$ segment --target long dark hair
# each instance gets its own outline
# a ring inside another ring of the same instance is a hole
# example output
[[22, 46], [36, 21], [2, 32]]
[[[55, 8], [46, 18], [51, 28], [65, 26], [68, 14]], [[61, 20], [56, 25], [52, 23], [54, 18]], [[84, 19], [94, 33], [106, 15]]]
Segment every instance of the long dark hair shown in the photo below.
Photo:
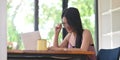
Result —
[[61, 18], [66, 17], [67, 21], [69, 25], [73, 30], [76, 34], [77, 35], [76, 38], [76, 42], [75, 46], [76, 48], [80, 48], [82, 43], [82, 37], [83, 29], [81, 20], [80, 15], [80, 14], [77, 8], [71, 7], [66, 9], [65, 9], [62, 14]]

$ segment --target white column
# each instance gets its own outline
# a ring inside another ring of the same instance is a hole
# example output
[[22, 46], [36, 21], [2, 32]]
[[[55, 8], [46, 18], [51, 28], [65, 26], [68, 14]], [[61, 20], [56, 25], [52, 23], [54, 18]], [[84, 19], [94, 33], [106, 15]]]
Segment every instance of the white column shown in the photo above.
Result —
[[6, 47], [7, 45], [6, 41], [7, 43], [7, 39], [6, 26], [7, 26], [6, 23], [6, 14], [7, 16], [6, 9], [6, 1], [8, 0], [0, 0], [0, 60], [7, 60], [7, 47]]

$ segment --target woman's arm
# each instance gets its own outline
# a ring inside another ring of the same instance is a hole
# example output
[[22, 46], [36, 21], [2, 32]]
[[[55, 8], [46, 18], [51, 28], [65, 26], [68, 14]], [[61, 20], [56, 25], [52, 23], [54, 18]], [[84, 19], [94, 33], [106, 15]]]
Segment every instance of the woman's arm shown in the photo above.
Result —
[[[55, 48], [51, 48], [54, 50], [69, 50], [82, 51], [87, 51], [92, 40], [92, 36], [89, 30], [84, 30], [83, 35], [82, 43], [80, 48], [70, 48], [66, 49], [66, 47], [68, 43], [68, 38], [69, 38], [71, 34], [70, 33], [68, 34], [67, 35], [63, 41], [60, 45], [61, 46], [59, 46]], [[59, 49], [59, 47], [60, 47], [60, 48]]]
[[65, 37], [63, 41], [62, 42], [59, 47], [63, 48], [67, 48], [68, 46], [68, 41], [71, 35], [71, 33], [68, 33]]
[[59, 23], [55, 28], [55, 34], [54, 38], [53, 47], [58, 47], [58, 39], [59, 33], [62, 27], [61, 23], [60, 25]]
[[59, 23], [55, 28], [55, 34], [54, 38], [53, 47], [60, 47], [64, 48], [62, 47], [67, 47], [68, 41], [68, 39], [71, 33], [68, 33], [65, 37], [61, 44], [59, 45], [58, 46], [58, 41], [59, 33], [62, 27], [61, 23], [60, 25]]
[[54, 45], [52, 46], [62, 48], [67, 48], [68, 44], [68, 40], [71, 34], [72, 33], [68, 33], [65, 37], [61, 44], [59, 45], [58, 46], [58, 42], [57, 38], [58, 40], [58, 35], [55, 35], [54, 40]]
[[92, 40], [92, 36], [89, 30], [85, 30], [84, 29], [82, 42], [80, 50], [85, 51], [87, 51], [90, 45], [90, 43], [93, 39]]
[[58, 38], [59, 34], [55, 34], [54, 39], [53, 45], [54, 47], [58, 47]]

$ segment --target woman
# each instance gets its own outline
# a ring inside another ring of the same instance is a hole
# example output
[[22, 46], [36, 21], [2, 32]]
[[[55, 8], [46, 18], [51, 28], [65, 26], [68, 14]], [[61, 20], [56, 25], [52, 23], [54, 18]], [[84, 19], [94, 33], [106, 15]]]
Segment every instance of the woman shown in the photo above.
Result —
[[[62, 22], [64, 23], [60, 24], [58, 24], [55, 29], [55, 35], [54, 40], [53, 47], [49, 49], [57, 49], [55, 50], [59, 49], [58, 50], [62, 49], [67, 50], [74, 50], [89, 51], [94, 51], [95, 52], [94, 48], [93, 41], [90, 31], [86, 29], [83, 29], [80, 16], [78, 9], [71, 7], [66, 9], [65, 9], [63, 13], [61, 19], [62, 17]], [[58, 45], [58, 39], [59, 33], [62, 27], [62, 24], [63, 24], [64, 27], [68, 33], [60, 45]], [[90, 56], [90, 59], [94, 57], [92, 56], [91, 58]], [[65, 48], [70, 48], [68, 49]], [[95, 54], [94, 56], [95, 59]]]

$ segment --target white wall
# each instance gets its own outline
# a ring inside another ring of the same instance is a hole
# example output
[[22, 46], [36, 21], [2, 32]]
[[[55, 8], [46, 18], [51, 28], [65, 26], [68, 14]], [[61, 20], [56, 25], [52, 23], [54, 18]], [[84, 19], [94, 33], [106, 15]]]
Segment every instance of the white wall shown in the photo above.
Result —
[[0, 60], [7, 60], [7, 51], [6, 44], [7, 46], [6, 40], [7, 42], [6, 35], [7, 35], [6, 32], [6, 0], [0, 0]]

